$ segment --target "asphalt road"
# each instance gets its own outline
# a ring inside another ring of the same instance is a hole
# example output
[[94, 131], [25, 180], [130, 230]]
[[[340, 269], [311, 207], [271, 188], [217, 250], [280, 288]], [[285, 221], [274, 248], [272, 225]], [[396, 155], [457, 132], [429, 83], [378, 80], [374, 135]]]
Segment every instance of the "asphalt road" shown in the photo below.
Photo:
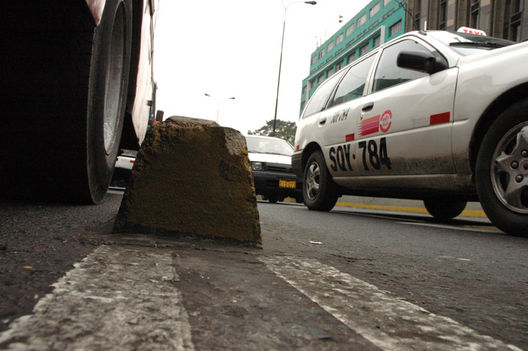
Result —
[[483, 350], [528, 349], [528, 239], [503, 235], [486, 220], [463, 217], [446, 224], [435, 223], [426, 215], [338, 207], [329, 213], [312, 212], [299, 204], [258, 202], [263, 235], [263, 247], [259, 249], [186, 237], [156, 237], [147, 234], [130, 236], [109, 234], [122, 196], [110, 195], [103, 205], [82, 207], [20, 203], [1, 203], [0, 214], [3, 222], [0, 231], [0, 292], [4, 298], [0, 304], [0, 349], [98, 349], [112, 346], [122, 349], [270, 349], [357, 350], [398, 349], [422, 350], [426, 348], [442, 350], [467, 349], [477, 345]]

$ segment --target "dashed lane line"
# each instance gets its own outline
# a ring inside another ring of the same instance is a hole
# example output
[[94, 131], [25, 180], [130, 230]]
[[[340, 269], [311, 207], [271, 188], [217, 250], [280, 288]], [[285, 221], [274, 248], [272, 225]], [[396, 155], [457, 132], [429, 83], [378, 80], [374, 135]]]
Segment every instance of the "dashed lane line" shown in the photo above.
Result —
[[262, 256], [258, 258], [272, 271], [350, 328], [383, 350], [469, 350], [521, 350], [515, 346], [506, 344], [489, 336], [481, 335], [475, 331], [447, 317], [437, 315], [406, 301], [363, 281], [313, 259], [305, 259], [286, 256]]
[[21, 317], [11, 324], [10, 328], [0, 335], [0, 349], [14, 350], [194, 350], [187, 313], [182, 303], [182, 296], [172, 283], [179, 279], [173, 267], [171, 254], [167, 251], [126, 248], [113, 246], [101, 246], [79, 263], [55, 284], [53, 292], [41, 299], [35, 307], [32, 315]]

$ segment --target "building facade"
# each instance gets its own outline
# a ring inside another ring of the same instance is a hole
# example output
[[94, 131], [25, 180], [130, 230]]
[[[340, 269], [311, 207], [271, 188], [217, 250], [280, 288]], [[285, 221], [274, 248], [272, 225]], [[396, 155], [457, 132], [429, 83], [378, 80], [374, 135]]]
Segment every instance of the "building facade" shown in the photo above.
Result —
[[302, 85], [301, 106], [301, 113], [306, 102], [320, 84], [340, 69], [381, 44], [404, 33], [406, 26], [406, 13], [405, 4], [395, 0], [373, 0], [363, 9], [313, 52], [311, 56], [310, 73], [303, 81]]
[[528, 39], [528, 0], [407, 0], [407, 22], [406, 31], [421, 29], [437, 29], [454, 31], [463, 26], [484, 30], [488, 35], [519, 42]]
[[379, 45], [409, 31], [424, 29], [437, 29], [454, 31], [463, 26], [480, 29], [492, 36], [517, 41], [523, 41], [528, 39], [528, 0], [373, 0], [355, 16], [311, 54], [310, 74], [303, 81], [300, 109], [301, 114], [306, 103], [319, 84], [343, 67]]

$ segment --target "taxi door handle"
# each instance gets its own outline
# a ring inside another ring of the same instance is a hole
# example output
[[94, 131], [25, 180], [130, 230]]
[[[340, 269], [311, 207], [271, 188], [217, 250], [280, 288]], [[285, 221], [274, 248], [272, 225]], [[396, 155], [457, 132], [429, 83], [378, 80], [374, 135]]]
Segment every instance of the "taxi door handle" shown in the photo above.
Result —
[[325, 118], [323, 118], [319, 120], [319, 124], [322, 125], [324, 125], [325, 124], [327, 119]]
[[367, 112], [371, 110], [372, 110], [373, 106], [374, 106], [374, 102], [372, 102], [365, 104], [362, 108], [362, 112]]

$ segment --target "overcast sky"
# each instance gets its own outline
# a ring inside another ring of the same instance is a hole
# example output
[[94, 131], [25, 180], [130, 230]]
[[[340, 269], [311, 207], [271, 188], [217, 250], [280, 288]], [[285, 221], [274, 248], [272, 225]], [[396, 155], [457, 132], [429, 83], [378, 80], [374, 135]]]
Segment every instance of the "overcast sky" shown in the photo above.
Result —
[[[299, 113], [302, 81], [309, 73], [310, 56], [320, 42], [324, 41], [368, 4], [371, 0], [318, 0], [315, 6], [305, 4], [301, 1], [283, 0], [198, 0], [188, 1], [160, 0], [155, 47], [155, 78], [158, 84], [157, 108], [165, 111], [165, 116], [180, 115], [216, 120], [219, 111], [219, 124], [240, 130], [244, 135], [249, 130], [258, 129], [274, 116], [284, 6], [287, 6], [285, 38], [277, 119], [297, 121]], [[339, 15], [343, 16], [344, 23], [338, 23]], [[205, 92], [212, 96], [206, 98]]]

